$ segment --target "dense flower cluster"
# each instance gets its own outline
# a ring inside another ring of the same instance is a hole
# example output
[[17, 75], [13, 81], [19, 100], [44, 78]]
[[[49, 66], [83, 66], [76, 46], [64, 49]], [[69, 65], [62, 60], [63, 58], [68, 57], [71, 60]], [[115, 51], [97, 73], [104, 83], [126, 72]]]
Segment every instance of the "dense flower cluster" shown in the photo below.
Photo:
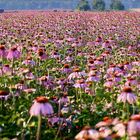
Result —
[[[49, 11], [21, 11], [23, 12], [7, 13], [0, 15], [0, 103], [0, 121], [0, 139], [5, 137], [14, 138], [35, 139], [35, 128], [38, 127], [37, 137], [45, 140], [49, 139], [72, 139], [75, 137], [76, 140], [121, 139], [140, 139], [140, 107], [140, 98], [139, 94], [140, 88], [140, 35], [140, 31], [139, 24], [140, 14], [136, 12], [63, 12], [59, 11], [55, 12]], [[37, 127], [36, 117], [40, 119]], [[87, 125], [91, 127], [83, 127]]]

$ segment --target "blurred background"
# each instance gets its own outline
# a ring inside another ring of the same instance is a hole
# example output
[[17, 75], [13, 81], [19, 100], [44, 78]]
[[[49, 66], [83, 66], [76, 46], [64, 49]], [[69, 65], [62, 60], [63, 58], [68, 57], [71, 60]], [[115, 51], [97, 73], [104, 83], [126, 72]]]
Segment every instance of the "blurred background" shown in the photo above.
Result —
[[88, 10], [108, 10], [112, 9], [117, 10], [126, 10], [134, 8], [139, 8], [140, 6], [140, 0], [0, 0], [0, 9], [11, 10], [35, 10], [35, 9], [39, 10], [58, 9], [66, 9], [75, 10], [75, 9], [87, 11]]

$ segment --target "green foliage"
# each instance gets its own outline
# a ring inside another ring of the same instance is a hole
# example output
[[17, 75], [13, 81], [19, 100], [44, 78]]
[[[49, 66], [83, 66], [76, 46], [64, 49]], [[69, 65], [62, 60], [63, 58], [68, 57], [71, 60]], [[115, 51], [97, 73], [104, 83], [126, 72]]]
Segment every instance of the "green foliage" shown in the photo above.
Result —
[[105, 9], [105, 2], [102, 0], [93, 0], [93, 9], [100, 11], [106, 10]]
[[87, 0], [81, 0], [78, 4], [76, 9], [80, 10], [81, 11], [87, 11], [91, 9], [89, 4]]
[[124, 10], [125, 8], [121, 1], [119, 0], [112, 0], [111, 2], [110, 9], [115, 10]]

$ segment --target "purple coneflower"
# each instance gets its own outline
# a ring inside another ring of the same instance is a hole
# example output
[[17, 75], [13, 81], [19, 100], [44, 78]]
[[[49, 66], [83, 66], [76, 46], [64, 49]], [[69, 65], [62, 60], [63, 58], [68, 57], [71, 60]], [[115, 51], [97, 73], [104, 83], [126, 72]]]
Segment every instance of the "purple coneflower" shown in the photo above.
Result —
[[128, 62], [125, 62], [124, 65], [124, 69], [127, 70], [131, 70], [132, 69], [132, 65]]
[[130, 104], [134, 104], [136, 101], [136, 96], [137, 95], [133, 94], [131, 87], [124, 87], [123, 92], [118, 96], [117, 101], [120, 102], [126, 103], [127, 102]]
[[112, 124], [113, 120], [112, 119], [108, 117], [104, 117], [103, 120], [104, 121], [102, 121], [98, 123], [97, 123], [95, 127], [98, 128], [102, 127], [109, 126]]
[[101, 47], [106, 48], [110, 46], [110, 42], [108, 40], [106, 41], [101, 45], [103, 46]]
[[69, 103], [69, 100], [67, 92], [66, 94], [65, 92], [61, 98], [60, 98], [58, 102], [61, 104], [64, 104]]
[[66, 57], [65, 60], [65, 61], [69, 63], [73, 61], [74, 59], [72, 55], [70, 55]]
[[78, 79], [74, 85], [75, 88], [79, 88], [84, 89], [88, 86], [87, 85], [84, 80], [85, 79], [80, 79], [79, 81]]
[[119, 73], [115, 73], [113, 76], [113, 81], [116, 82], [120, 82], [121, 81], [121, 77]]
[[116, 84], [114, 83], [112, 78], [111, 78], [107, 79], [108, 80], [104, 83], [104, 87], [107, 87], [105, 88], [110, 89]]
[[5, 75], [6, 74], [10, 75], [12, 72], [12, 70], [8, 64], [5, 64], [2, 69], [2, 71]]
[[39, 49], [38, 51], [38, 55], [41, 60], [46, 60], [47, 58], [47, 56], [43, 49]]
[[70, 80], [77, 78], [81, 78], [86, 76], [86, 73], [84, 71], [80, 71], [80, 69], [79, 68], [75, 68], [74, 70], [73, 68], [73, 73], [71, 73], [68, 77], [69, 81]]
[[55, 51], [51, 54], [51, 58], [59, 59], [60, 57], [60, 55], [57, 50]]
[[63, 71], [61, 72], [67, 74], [72, 72], [72, 70], [69, 65], [70, 64], [65, 64], [61, 71]]
[[19, 90], [23, 90], [27, 89], [27, 87], [22, 79], [18, 84], [15, 85], [15, 88]]
[[54, 113], [52, 105], [49, 103], [47, 98], [43, 96], [39, 96], [41, 97], [37, 97], [34, 101], [34, 104], [31, 106], [30, 111], [30, 115], [33, 116], [39, 116], [39, 115], [43, 116], [50, 115]]
[[115, 65], [113, 64], [111, 65], [110, 66], [107, 70], [107, 74], [113, 74], [114, 73], [116, 69], [115, 70]]
[[36, 89], [32, 88], [26, 88], [28, 89], [24, 89], [23, 91], [28, 94], [31, 93], [36, 92]]
[[82, 131], [79, 132], [75, 137], [76, 140], [98, 140], [99, 136], [99, 135], [98, 131], [95, 130], [89, 127], [90, 126], [85, 126]]
[[5, 47], [2, 45], [0, 45], [0, 56], [1, 58], [5, 58], [7, 54]]
[[124, 137], [126, 134], [126, 128], [125, 124], [124, 124], [120, 122], [116, 124], [113, 128], [113, 129], [116, 133], [116, 135], [120, 137]]
[[110, 128], [106, 127], [100, 127], [99, 130], [99, 137], [102, 138], [107, 138], [112, 132]]
[[35, 61], [34, 60], [33, 61], [31, 57], [27, 57], [27, 59], [22, 62], [22, 64], [27, 65], [34, 66], [35, 65]]
[[31, 80], [35, 79], [35, 75], [29, 70], [29, 72], [25, 74], [25, 78], [29, 80]]
[[133, 77], [129, 76], [131, 77], [127, 77], [127, 81], [126, 81], [125, 85], [129, 85], [128, 86], [130, 85], [135, 86], [138, 84], [137, 80]]
[[50, 123], [53, 127], [55, 124], [61, 123], [59, 122], [63, 120], [64, 119], [56, 116], [53, 117], [49, 118], [48, 119], [49, 125]]
[[132, 114], [131, 119], [128, 123], [128, 130], [127, 131], [129, 136], [135, 136], [140, 135], [140, 114], [135, 114], [137, 115], [133, 115]]
[[20, 58], [21, 53], [17, 50], [17, 47], [13, 47], [8, 51], [7, 58], [7, 59], [11, 60]]
[[104, 64], [103, 60], [101, 59], [103, 58], [98, 57], [100, 58], [96, 58], [96, 60], [94, 62], [95, 65], [99, 65], [99, 66]]
[[91, 73], [90, 75], [87, 79], [86, 81], [89, 82], [87, 81], [99, 82], [100, 81], [100, 77], [96, 75], [95, 71], [92, 75]]
[[88, 64], [89, 69], [95, 68], [94, 59], [93, 58], [89, 58], [88, 62], [87, 66]]
[[10, 95], [9, 92], [2, 90], [0, 90], [0, 99], [5, 100], [7, 100], [8, 99]]
[[43, 77], [39, 78], [39, 81], [41, 85], [42, 85], [47, 89], [51, 89], [55, 86], [54, 85], [52, 81], [52, 78], [51, 80], [49, 76], [41, 76]]

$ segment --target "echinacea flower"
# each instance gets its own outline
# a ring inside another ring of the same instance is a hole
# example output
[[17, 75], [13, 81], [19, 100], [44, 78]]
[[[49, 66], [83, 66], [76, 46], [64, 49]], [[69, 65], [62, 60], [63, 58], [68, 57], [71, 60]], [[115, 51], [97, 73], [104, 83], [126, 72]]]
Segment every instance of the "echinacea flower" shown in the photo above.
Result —
[[99, 136], [99, 135], [98, 131], [95, 130], [89, 127], [90, 126], [85, 126], [82, 131], [79, 132], [75, 137], [76, 140], [98, 140]]
[[47, 98], [43, 96], [39, 96], [41, 97], [38, 97], [35, 99], [33, 104], [30, 109], [30, 115], [33, 116], [37, 116], [42, 115], [43, 116], [50, 115], [54, 113], [52, 105], [49, 103]]
[[29, 88], [22, 90], [26, 93], [32, 93], [36, 91], [36, 89], [32, 88]]
[[73, 71], [68, 77], [69, 80], [74, 80], [76, 78], [81, 78], [86, 76], [86, 73], [84, 71], [80, 71], [80, 69], [79, 68], [75, 68], [74, 70], [73, 68]]
[[35, 65], [35, 61], [31, 59], [33, 58], [29, 57], [27, 59], [22, 62], [22, 64], [26, 65], [27, 67], [27, 65], [34, 66]]
[[102, 121], [98, 123], [97, 123], [95, 127], [98, 128], [108, 126], [112, 124], [113, 120], [112, 119], [108, 117], [104, 117], [103, 120], [104, 121]]
[[126, 83], [125, 84], [125, 85], [129, 85], [134, 86], [138, 84], [137, 80], [133, 77], [129, 76], [128, 75]]
[[61, 98], [60, 98], [58, 102], [61, 104], [64, 104], [69, 103], [69, 100], [67, 92], [66, 94], [65, 92]]
[[62, 118], [56, 116], [49, 118], [48, 119], [49, 125], [50, 123], [53, 127], [55, 124], [58, 124], [63, 121], [63, 118]]
[[117, 101], [120, 102], [126, 103], [127, 102], [130, 104], [134, 104], [136, 101], [136, 96], [132, 91], [131, 87], [124, 87], [123, 92], [118, 96]]
[[108, 127], [100, 127], [99, 130], [99, 137], [102, 138], [107, 138], [112, 132], [110, 128]]
[[115, 83], [112, 78], [111, 78], [107, 79], [108, 80], [104, 83], [104, 87], [108, 89], [111, 89], [115, 84]]
[[58, 51], [57, 50], [55, 51], [51, 54], [51, 58], [59, 59], [60, 57], [60, 55]]
[[63, 73], [67, 74], [72, 72], [72, 70], [68, 64], [65, 64], [63, 68], [61, 69], [62, 73]]
[[2, 72], [7, 75], [10, 75], [12, 72], [12, 70], [8, 64], [5, 64], [2, 68]]
[[110, 43], [108, 40], [106, 41], [102, 44], [102, 47], [105, 48], [109, 47]]
[[2, 99], [7, 100], [8, 99], [10, 95], [9, 92], [8, 92], [4, 90], [0, 90], [0, 99], [4, 100]]
[[7, 57], [7, 59], [11, 60], [20, 58], [21, 53], [18, 51], [16, 47], [12, 47], [8, 52]]
[[20, 82], [15, 85], [15, 88], [19, 90], [23, 90], [27, 89], [27, 87], [22, 79]]
[[41, 60], [46, 60], [47, 58], [47, 56], [43, 49], [39, 49], [38, 51], [38, 55]]
[[132, 65], [128, 62], [125, 62], [124, 64], [124, 68], [125, 70], [129, 70], [132, 69]]
[[74, 85], [75, 88], [79, 88], [84, 89], [87, 87], [86, 81], [85, 83], [84, 79], [80, 79], [79, 81], [78, 79]]
[[7, 52], [6, 51], [5, 47], [2, 45], [0, 45], [0, 57], [2, 58], [6, 57]]
[[67, 114], [70, 110], [71, 109], [69, 105], [68, 104], [68, 103], [64, 105], [61, 110], [61, 114]]
[[140, 114], [135, 114], [137, 115], [133, 115], [132, 114], [131, 119], [128, 123], [128, 130], [127, 131], [129, 136], [135, 136], [140, 135]]
[[122, 123], [121, 122], [117, 124], [113, 127], [113, 129], [116, 133], [116, 136], [117, 134], [120, 138], [121, 137], [125, 136], [126, 132], [126, 126]]
[[65, 59], [65, 61], [69, 63], [73, 61], [75, 59], [70, 55], [68, 55]]
[[86, 81], [87, 82], [93, 81], [94, 82], [99, 82], [100, 80], [100, 79], [96, 74], [92, 74], [94, 75], [89, 76]]
[[103, 58], [98, 57], [100, 58], [96, 58], [96, 61], [95, 59], [94, 64], [100, 66], [104, 64], [103, 60], [101, 59]]

